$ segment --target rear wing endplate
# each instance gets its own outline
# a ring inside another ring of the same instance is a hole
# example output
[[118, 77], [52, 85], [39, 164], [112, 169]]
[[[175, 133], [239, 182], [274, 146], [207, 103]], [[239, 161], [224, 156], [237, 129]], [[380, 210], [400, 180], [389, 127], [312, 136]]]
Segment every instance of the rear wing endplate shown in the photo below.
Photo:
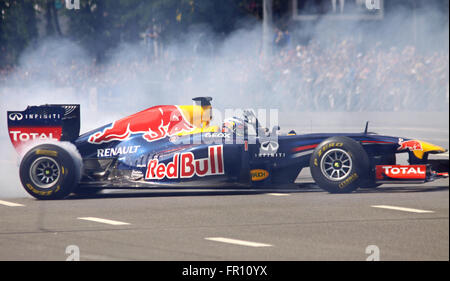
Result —
[[54, 139], [60, 141], [73, 141], [79, 136], [80, 126], [80, 104], [60, 104], [56, 105], [29, 106], [23, 111], [7, 111], [8, 130], [11, 141], [16, 150], [21, 146], [31, 141], [36, 140]]

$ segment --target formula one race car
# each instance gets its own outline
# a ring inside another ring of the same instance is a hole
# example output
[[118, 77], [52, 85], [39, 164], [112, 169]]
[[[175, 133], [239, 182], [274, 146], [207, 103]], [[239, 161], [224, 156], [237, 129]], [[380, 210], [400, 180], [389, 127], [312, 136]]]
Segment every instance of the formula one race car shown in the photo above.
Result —
[[[380, 135], [366, 131], [361, 133], [339, 134], [314, 134], [296, 135], [294, 131], [284, 135], [278, 133], [279, 127], [275, 126], [270, 130], [261, 126], [253, 111], [243, 111], [242, 116], [227, 119], [220, 126], [211, 126], [212, 112], [210, 97], [194, 98], [194, 105], [165, 105], [152, 107], [79, 136], [80, 124], [80, 105], [54, 105], [30, 106], [24, 111], [7, 111], [9, 134], [13, 145], [22, 156], [20, 166], [20, 178], [26, 192], [39, 199], [61, 199], [72, 193], [94, 193], [102, 189], [118, 188], [251, 187], [276, 187], [294, 182], [302, 169], [309, 167], [313, 178], [319, 187], [331, 193], [349, 193], [360, 187], [375, 187], [383, 183], [423, 183], [448, 175], [448, 159], [432, 160], [430, 155], [446, 152], [444, 148], [419, 140]], [[396, 153], [409, 153], [409, 165], [396, 165]]]

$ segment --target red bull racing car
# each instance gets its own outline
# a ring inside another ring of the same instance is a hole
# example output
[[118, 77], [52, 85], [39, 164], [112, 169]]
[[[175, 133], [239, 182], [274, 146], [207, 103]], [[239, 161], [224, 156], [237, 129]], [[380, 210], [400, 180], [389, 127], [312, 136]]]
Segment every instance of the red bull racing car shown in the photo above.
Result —
[[[446, 152], [444, 148], [420, 140], [380, 135], [366, 131], [359, 133], [330, 133], [297, 135], [293, 130], [287, 135], [279, 134], [277, 125], [271, 129], [263, 128], [252, 111], [243, 111], [242, 116], [227, 119], [219, 126], [211, 126], [211, 97], [194, 98], [194, 105], [165, 105], [152, 107], [79, 136], [80, 124], [80, 105], [54, 105], [30, 106], [24, 111], [7, 111], [9, 135], [13, 145], [21, 155], [20, 178], [26, 191], [37, 199], [61, 199], [72, 193], [94, 193], [102, 189], [132, 188], [235, 187], [249, 188], [262, 187], [276, 187], [287, 184], [293, 184], [302, 169], [309, 168], [313, 178], [319, 187], [331, 193], [349, 193], [360, 187], [375, 187], [384, 183], [422, 183], [448, 176], [448, 159], [435, 160], [430, 156]], [[398, 165], [395, 158], [398, 153], [408, 153], [409, 165]]]

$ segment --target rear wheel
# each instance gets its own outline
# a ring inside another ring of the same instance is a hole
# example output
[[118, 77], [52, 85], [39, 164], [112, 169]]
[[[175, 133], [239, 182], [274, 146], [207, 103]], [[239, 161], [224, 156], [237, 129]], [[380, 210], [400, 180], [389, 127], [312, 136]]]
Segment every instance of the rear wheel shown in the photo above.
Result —
[[331, 193], [346, 193], [351, 192], [358, 188], [359, 184], [368, 176], [370, 164], [369, 159], [366, 153], [359, 143], [348, 137], [339, 136], [327, 139], [317, 146], [310, 159], [310, 168], [312, 176], [316, 183], [323, 189]]
[[78, 183], [81, 168], [66, 150], [54, 144], [43, 144], [35, 147], [25, 154], [20, 165], [20, 178], [23, 186], [29, 194], [38, 199], [61, 199], [69, 195], [74, 189]]

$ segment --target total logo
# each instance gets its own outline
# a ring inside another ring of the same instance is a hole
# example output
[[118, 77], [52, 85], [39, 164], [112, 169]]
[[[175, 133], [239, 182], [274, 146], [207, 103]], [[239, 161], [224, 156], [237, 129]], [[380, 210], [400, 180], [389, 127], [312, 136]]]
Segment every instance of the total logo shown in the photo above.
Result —
[[59, 140], [62, 134], [62, 127], [12, 127], [14, 128], [9, 128], [9, 132], [10, 138], [14, 147], [17, 148], [23, 144], [30, 141], [37, 140], [46, 140], [50, 139]]
[[32, 132], [28, 133], [20, 131], [10, 131], [11, 138], [13, 141], [14, 142], [21, 141], [19, 142], [24, 142], [32, 140], [41, 139], [56, 139], [53, 137], [53, 133], [51, 133], [51, 132], [47, 134], [45, 133], [40, 133]]
[[390, 178], [405, 179], [426, 179], [426, 165], [391, 165], [393, 166], [386, 165], [376, 166], [377, 174], [377, 179], [383, 179], [385, 175]]
[[208, 147], [208, 158], [195, 159], [194, 154], [190, 152], [174, 154], [172, 162], [167, 164], [159, 163], [158, 159], [153, 159], [149, 161], [146, 172], [145, 179], [160, 180], [166, 178], [170, 179], [185, 178], [191, 178], [195, 176], [203, 177], [213, 175], [224, 175], [223, 149], [222, 145]]

